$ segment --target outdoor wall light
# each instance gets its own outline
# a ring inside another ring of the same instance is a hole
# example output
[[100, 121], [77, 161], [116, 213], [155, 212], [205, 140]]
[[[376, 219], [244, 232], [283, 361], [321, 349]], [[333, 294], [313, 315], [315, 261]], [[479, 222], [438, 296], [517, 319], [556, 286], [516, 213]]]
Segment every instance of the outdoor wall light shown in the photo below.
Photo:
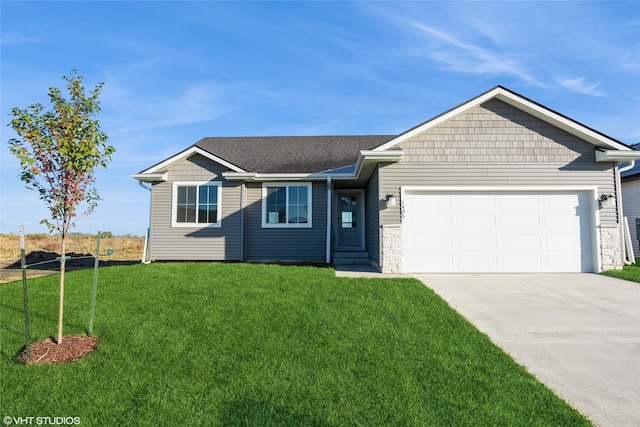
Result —
[[610, 194], [602, 194], [599, 199], [601, 208], [606, 207], [614, 207], [615, 205], [615, 199], [614, 195]]
[[396, 206], [397, 202], [396, 198], [395, 196], [391, 194], [387, 194], [385, 199], [387, 204], [387, 206]]

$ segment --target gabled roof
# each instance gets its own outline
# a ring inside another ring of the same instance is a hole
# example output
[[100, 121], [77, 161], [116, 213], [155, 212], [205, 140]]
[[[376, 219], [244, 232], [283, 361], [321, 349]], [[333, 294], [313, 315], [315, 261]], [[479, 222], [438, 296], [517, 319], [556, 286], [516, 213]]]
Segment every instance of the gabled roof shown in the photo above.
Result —
[[166, 168], [171, 164], [182, 159], [187, 158], [195, 154], [199, 154], [217, 163], [227, 167], [236, 172], [245, 172], [243, 169], [194, 145], [167, 159], [149, 168], [142, 171], [138, 174], [133, 176], [134, 178], [142, 180], [143, 175], [147, 176], [152, 179], [157, 178], [166, 178]]
[[235, 172], [282, 173], [316, 173], [355, 165], [362, 150], [368, 150], [394, 138], [394, 135], [373, 135], [371, 136], [295, 136], [273, 137], [210, 137], [202, 139], [187, 149], [141, 172], [135, 177], [162, 172], [171, 163], [195, 154], [203, 155]]
[[328, 172], [339, 179], [339, 175], [360, 177], [362, 170], [369, 171], [369, 166], [376, 162], [400, 161], [402, 151], [393, 149], [406, 140], [491, 99], [497, 99], [542, 120], [594, 145], [596, 149], [596, 160], [604, 162], [627, 162], [640, 159], [640, 152], [627, 145], [501, 86], [496, 87], [399, 135], [337, 136], [284, 136], [262, 137], [216, 137], [204, 138], [185, 150], [133, 176], [143, 182], [157, 182], [166, 180], [166, 169], [170, 164], [195, 154], [200, 154], [228, 168], [224, 175], [229, 179], [258, 179], [258, 175], [275, 180], [278, 176], [292, 179], [296, 175], [309, 177]]
[[[629, 146], [603, 134], [561, 114], [501, 86], [497, 86], [492, 89], [460, 105], [421, 124], [401, 134], [392, 140], [376, 148], [376, 151], [386, 150], [394, 147], [408, 139], [433, 127], [469, 109], [495, 98], [532, 115], [575, 136], [593, 144], [598, 148], [607, 151], [622, 151], [633, 150]], [[608, 158], [602, 161], [613, 161]], [[614, 153], [606, 153], [611, 155]]]
[[262, 173], [301, 173], [320, 172], [341, 168], [355, 164], [361, 150], [368, 150], [380, 145], [392, 139], [394, 135], [375, 135], [371, 136], [297, 136], [275, 137], [225, 137], [203, 138], [194, 145], [248, 171]]

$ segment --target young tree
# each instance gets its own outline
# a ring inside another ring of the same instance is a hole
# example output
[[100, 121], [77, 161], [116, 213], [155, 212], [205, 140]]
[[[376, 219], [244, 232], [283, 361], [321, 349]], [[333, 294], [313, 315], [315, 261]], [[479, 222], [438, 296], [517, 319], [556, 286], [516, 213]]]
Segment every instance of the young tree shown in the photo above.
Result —
[[[95, 170], [99, 167], [106, 167], [116, 149], [106, 144], [108, 136], [100, 130], [98, 120], [94, 118], [100, 110], [98, 98], [104, 84], [100, 83], [87, 95], [82, 83], [83, 77], [74, 70], [69, 75], [62, 77], [66, 82], [70, 99], [64, 98], [60, 89], [51, 87], [48, 94], [52, 109], [47, 112], [41, 103], [34, 104], [25, 109], [13, 108], [10, 125], [21, 139], [10, 139], [9, 149], [20, 161], [21, 172], [20, 179], [26, 183], [27, 188], [38, 190], [40, 199], [44, 201], [51, 214], [51, 220], [45, 219], [41, 223], [47, 225], [50, 232], [57, 231], [60, 236], [61, 254], [59, 308], [57, 343], [61, 344], [64, 306], [64, 283], [66, 260], [65, 240], [69, 231], [81, 217], [92, 213], [100, 200], [95, 185]], [[77, 212], [81, 206], [84, 210], [79, 216]]]

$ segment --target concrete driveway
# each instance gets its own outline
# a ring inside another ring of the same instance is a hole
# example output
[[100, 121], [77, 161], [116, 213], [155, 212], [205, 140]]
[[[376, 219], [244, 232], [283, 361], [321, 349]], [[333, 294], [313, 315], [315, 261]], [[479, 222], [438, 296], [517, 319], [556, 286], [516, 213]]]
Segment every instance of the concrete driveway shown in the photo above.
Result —
[[640, 426], [640, 284], [593, 274], [420, 274], [414, 276], [436, 292], [461, 314], [551, 389], [599, 426]]

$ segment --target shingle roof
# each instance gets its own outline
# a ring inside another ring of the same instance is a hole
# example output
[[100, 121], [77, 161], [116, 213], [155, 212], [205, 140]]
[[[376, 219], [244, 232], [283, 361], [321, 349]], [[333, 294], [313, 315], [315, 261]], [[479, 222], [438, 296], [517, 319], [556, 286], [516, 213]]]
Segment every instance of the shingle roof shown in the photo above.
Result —
[[344, 167], [355, 164], [361, 150], [372, 149], [393, 139], [396, 135], [371, 135], [369, 136], [297, 136], [275, 137], [208, 137], [196, 142], [195, 146], [212, 154], [249, 172], [268, 173], [305, 173], [320, 172]]
[[[634, 167], [629, 170], [625, 171], [621, 173], [621, 177], [626, 177], [638, 175], [640, 174], [640, 162], [636, 161]], [[636, 144], [629, 145], [636, 150], [640, 150], [640, 143], [636, 143]]]
[[640, 174], [640, 162], [636, 162], [635, 166], [629, 170], [625, 171], [621, 173], [621, 177], [627, 177], [636, 175]]

